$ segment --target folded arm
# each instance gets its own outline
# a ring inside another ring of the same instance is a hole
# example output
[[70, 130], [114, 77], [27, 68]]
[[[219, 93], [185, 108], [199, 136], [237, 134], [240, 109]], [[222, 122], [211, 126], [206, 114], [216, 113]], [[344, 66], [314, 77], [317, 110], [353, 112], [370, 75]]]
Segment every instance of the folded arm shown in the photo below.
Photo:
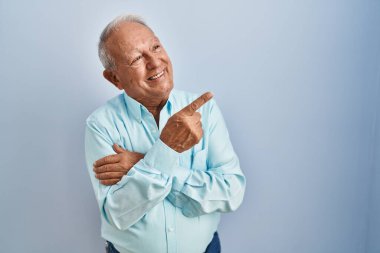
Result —
[[[233, 149], [225, 123], [221, 113], [215, 102], [212, 100], [208, 125], [206, 129], [204, 138], [206, 143], [207, 149], [196, 153], [192, 160], [193, 166], [191, 170], [188, 168], [183, 168], [177, 163], [171, 171], [168, 180], [172, 182], [171, 190], [166, 197], [172, 204], [182, 209], [183, 214], [192, 217], [214, 212], [228, 212], [236, 210], [240, 205], [243, 199], [245, 188], [245, 178], [240, 168], [239, 161]], [[167, 154], [177, 153], [172, 149], [166, 150]], [[180, 147], [177, 144], [182, 142], [174, 141], [173, 147]], [[118, 153], [130, 152], [119, 148]], [[128, 170], [128, 163], [125, 163], [124, 170]], [[128, 161], [133, 164], [133, 157]], [[172, 133], [176, 130], [169, 131]]]
[[[93, 169], [94, 162], [104, 157], [115, 154], [112, 148], [113, 144], [111, 138], [106, 135], [107, 131], [93, 121], [88, 121], [86, 129], [85, 140], [86, 163], [90, 174], [92, 183], [101, 213], [109, 223], [122, 230], [127, 228], [134, 224], [139, 220], [152, 208], [163, 200], [170, 192], [172, 185], [171, 175], [178, 162], [178, 153], [174, 152], [160, 140], [156, 142], [143, 158], [131, 167], [127, 174], [123, 176], [119, 182], [113, 185], [104, 185], [96, 178]], [[166, 159], [159, 159], [164, 156]]]

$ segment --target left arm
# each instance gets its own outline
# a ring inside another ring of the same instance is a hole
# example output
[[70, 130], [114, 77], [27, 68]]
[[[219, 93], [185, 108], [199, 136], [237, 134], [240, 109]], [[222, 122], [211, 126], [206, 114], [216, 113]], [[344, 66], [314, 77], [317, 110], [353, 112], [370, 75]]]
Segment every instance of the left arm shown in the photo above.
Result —
[[213, 100], [211, 106], [208, 138], [208, 150], [201, 150], [194, 155], [192, 163], [194, 165], [192, 170], [182, 168], [176, 169], [174, 173], [172, 190], [167, 197], [170, 202], [174, 205], [181, 208], [184, 215], [191, 217], [198, 216], [214, 212], [228, 212], [236, 210], [242, 202], [244, 194], [246, 180], [240, 168], [239, 160], [233, 149], [225, 123], [219, 108]]

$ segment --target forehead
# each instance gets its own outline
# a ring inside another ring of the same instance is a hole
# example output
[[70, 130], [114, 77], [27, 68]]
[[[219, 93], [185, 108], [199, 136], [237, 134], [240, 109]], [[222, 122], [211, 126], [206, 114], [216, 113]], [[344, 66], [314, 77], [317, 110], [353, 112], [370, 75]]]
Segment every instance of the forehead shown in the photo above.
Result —
[[132, 22], [126, 22], [118, 25], [115, 29], [111, 34], [106, 43], [108, 48], [112, 51], [113, 54], [117, 54], [124, 53], [143, 47], [148, 44], [157, 39], [154, 33], [147, 27], [141, 24]]

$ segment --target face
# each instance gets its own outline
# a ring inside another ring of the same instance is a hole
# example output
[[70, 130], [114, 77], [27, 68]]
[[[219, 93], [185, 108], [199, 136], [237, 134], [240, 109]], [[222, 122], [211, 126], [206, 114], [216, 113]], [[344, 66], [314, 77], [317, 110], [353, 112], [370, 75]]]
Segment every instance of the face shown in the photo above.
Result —
[[104, 77], [111, 82], [117, 87], [124, 90], [128, 95], [146, 106], [153, 106], [158, 103], [158, 104], [167, 99], [173, 87], [173, 74], [172, 65], [169, 57], [158, 39], [150, 29], [138, 23], [126, 22], [119, 25], [117, 29], [106, 42], [106, 46], [113, 57], [115, 61], [116, 68], [113, 70], [104, 70]]

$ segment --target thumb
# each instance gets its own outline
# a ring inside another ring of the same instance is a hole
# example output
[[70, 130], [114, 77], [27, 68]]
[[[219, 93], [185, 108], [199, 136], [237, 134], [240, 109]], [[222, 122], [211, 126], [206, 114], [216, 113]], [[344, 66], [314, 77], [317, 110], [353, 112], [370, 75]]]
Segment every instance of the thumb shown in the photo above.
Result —
[[113, 148], [115, 152], [119, 154], [125, 152], [125, 150], [119, 146], [119, 145], [115, 143], [114, 145], [113, 143]]

